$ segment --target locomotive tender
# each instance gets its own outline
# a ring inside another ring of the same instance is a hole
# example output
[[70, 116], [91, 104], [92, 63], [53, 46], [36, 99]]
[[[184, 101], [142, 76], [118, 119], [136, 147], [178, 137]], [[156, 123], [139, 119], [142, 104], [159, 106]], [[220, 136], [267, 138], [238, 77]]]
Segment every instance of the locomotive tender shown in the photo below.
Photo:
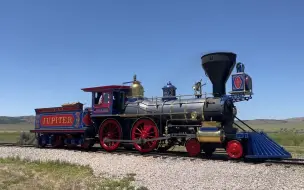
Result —
[[[86, 149], [91, 148], [97, 141], [106, 151], [114, 151], [121, 146], [127, 149], [134, 148], [140, 152], [145, 153], [156, 150], [165, 151], [177, 145], [185, 147], [190, 156], [196, 156], [203, 151], [207, 156], [211, 156], [217, 148], [224, 148], [231, 159], [253, 158], [262, 159], [274, 158], [278, 159], [291, 157], [290, 153], [270, 139], [266, 134], [255, 131], [243, 122], [239, 120], [253, 131], [248, 132], [235, 122], [237, 111], [235, 102], [252, 99], [252, 78], [244, 72], [244, 65], [239, 62], [236, 66], [236, 54], [228, 52], [216, 52], [201, 56], [202, 66], [213, 85], [213, 97], [203, 97], [201, 82], [196, 83], [193, 88], [195, 92], [194, 96], [176, 96], [176, 87], [169, 82], [163, 89], [163, 97], [149, 98], [144, 97], [144, 88], [134, 75], [133, 81], [118, 85], [104, 86], [81, 89], [85, 92], [91, 92], [92, 103], [91, 107], [83, 109], [83, 103], [64, 104], [60, 107], [34, 109], [36, 113], [36, 120], [35, 129], [30, 131], [36, 134], [38, 147], [44, 147], [48, 145], [54, 148], [81, 146]], [[232, 90], [231, 95], [226, 95], [225, 85], [235, 65], [238, 73], [232, 75]]]

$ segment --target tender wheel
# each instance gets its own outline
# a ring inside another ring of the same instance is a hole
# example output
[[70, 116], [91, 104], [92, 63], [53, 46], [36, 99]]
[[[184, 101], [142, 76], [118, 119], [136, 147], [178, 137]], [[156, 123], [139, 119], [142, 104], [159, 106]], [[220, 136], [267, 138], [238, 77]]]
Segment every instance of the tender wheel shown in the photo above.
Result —
[[189, 155], [190, 156], [196, 156], [200, 154], [201, 153], [201, 149], [200, 144], [198, 140], [194, 138], [190, 139], [189, 138], [186, 142], [185, 146], [187, 151]]
[[63, 136], [59, 135], [54, 135], [52, 138], [52, 142], [51, 147], [54, 148], [62, 148], [64, 144], [63, 140]]
[[243, 157], [243, 147], [241, 143], [242, 142], [240, 142], [236, 140], [232, 140], [228, 142], [226, 147], [226, 151], [229, 157], [229, 158], [234, 159], [239, 159]]
[[[131, 138], [132, 140], [141, 139], [143, 140], [157, 138], [159, 137], [159, 132], [157, 127], [155, 123], [150, 119], [143, 118], [138, 120], [134, 123], [131, 133]], [[151, 151], [155, 149], [156, 148], [158, 144], [158, 140], [154, 140], [156, 141], [151, 141], [145, 142], [142, 144], [138, 143], [140, 144], [134, 143], [134, 145], [135, 149], [142, 153], [146, 153]]]
[[118, 121], [114, 119], [108, 119], [102, 123], [99, 129], [99, 133], [100, 145], [107, 151], [113, 151], [115, 150], [119, 147], [120, 143], [121, 142], [104, 142], [105, 138], [110, 139], [116, 140], [120, 140], [122, 137], [122, 129]]
[[36, 140], [37, 138], [36, 143], [36, 147], [39, 148], [43, 148], [48, 144], [45, 142], [43, 142], [43, 139], [47, 137], [44, 135], [37, 134]]
[[72, 144], [72, 141], [74, 137], [72, 137], [74, 136], [69, 134], [66, 136], [67, 144], [67, 148], [73, 149], [77, 147], [77, 145], [76, 144]]

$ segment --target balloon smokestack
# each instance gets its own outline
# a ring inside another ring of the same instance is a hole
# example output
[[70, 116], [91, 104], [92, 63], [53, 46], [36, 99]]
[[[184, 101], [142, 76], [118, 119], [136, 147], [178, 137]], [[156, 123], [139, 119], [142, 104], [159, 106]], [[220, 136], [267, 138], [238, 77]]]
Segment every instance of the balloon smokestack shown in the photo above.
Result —
[[228, 79], [236, 63], [236, 59], [237, 55], [235, 53], [227, 52], [217, 52], [213, 53], [207, 54], [201, 57], [202, 62], [202, 66], [206, 74], [209, 78], [213, 85], [213, 96], [216, 97], [220, 97], [226, 94], [226, 90], [225, 86]]

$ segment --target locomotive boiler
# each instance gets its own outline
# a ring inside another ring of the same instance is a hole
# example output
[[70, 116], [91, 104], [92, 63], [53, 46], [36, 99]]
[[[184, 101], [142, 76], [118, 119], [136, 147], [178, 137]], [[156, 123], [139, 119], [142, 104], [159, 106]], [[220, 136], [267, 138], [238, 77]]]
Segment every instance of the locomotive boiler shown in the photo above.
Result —
[[[39, 147], [50, 145], [54, 147], [63, 146], [76, 146], [80, 145], [84, 148], [91, 148], [97, 141], [106, 150], [110, 152], [122, 147], [129, 149], [135, 149], [142, 153], [158, 150], [165, 151], [175, 146], [184, 146], [190, 156], [196, 156], [203, 152], [208, 156], [212, 155], [217, 148], [224, 148], [231, 159], [251, 158], [286, 158], [291, 156], [284, 148], [279, 146], [266, 135], [255, 131], [243, 122], [252, 132], [248, 132], [235, 122], [237, 113], [236, 102], [252, 99], [252, 79], [244, 70], [244, 65], [236, 62], [237, 54], [229, 52], [216, 52], [201, 56], [201, 65], [213, 86], [212, 96], [202, 94], [202, 82], [197, 82], [193, 87], [195, 94], [176, 96], [177, 88], [170, 82], [162, 88], [163, 93], [161, 97], [148, 98], [144, 96], [144, 88], [134, 75], [133, 81], [127, 82], [120, 85], [101, 86], [81, 89], [85, 92], [91, 93], [92, 105], [84, 110], [81, 103], [71, 104], [60, 107], [36, 109], [36, 127], [31, 132], [36, 133]], [[232, 90], [228, 96], [226, 92], [226, 83], [235, 65], [238, 72], [232, 75]]]
[[[209, 78], [213, 84], [213, 93], [214, 97], [202, 97], [201, 92], [190, 98], [187, 98], [190, 96], [176, 96], [176, 87], [169, 82], [163, 89], [163, 96], [160, 98], [144, 98], [143, 89], [139, 81], [134, 78], [133, 85], [131, 89], [131, 97], [128, 102], [125, 109], [125, 114], [131, 114], [160, 115], [161, 123], [170, 121], [170, 123], [183, 124], [186, 126], [190, 122], [199, 124], [203, 121], [216, 121], [225, 124], [225, 132], [231, 131], [231, 126], [229, 125], [233, 120], [236, 113], [236, 108], [233, 103], [232, 99], [222, 97], [226, 94], [225, 88], [225, 84], [235, 64], [236, 59], [236, 55], [232, 53], [218, 53], [216, 54], [210, 54], [202, 56], [202, 65], [208, 75], [213, 76]], [[217, 64], [217, 67], [212, 66]], [[198, 91], [201, 91], [200, 86]], [[157, 116], [155, 119], [158, 120]]]

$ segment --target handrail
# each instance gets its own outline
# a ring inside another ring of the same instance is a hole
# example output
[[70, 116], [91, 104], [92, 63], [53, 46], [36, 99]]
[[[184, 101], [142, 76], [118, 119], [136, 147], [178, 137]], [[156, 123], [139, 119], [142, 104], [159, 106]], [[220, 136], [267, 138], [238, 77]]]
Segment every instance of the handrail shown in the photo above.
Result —
[[[247, 124], [240, 119], [236, 116], [235, 117], [236, 119], [246, 126], [254, 132], [258, 133], [257, 132], [257, 131], [252, 128]], [[238, 126], [235, 122], [234, 124], [236, 124]]]
[[[158, 101], [163, 99], [164, 98], [170, 98], [175, 97], [179, 100], [180, 100], [185, 97], [190, 97], [194, 98], [198, 95], [196, 94], [197, 95], [191, 94], [193, 95], [184, 95], [168, 96], [152, 96], [151, 98], [149, 97], [143, 97], [145, 98], [139, 97], [128, 97], [130, 98], [138, 100], [142, 99], [147, 100]], [[206, 98], [210, 97], [206, 95], [212, 95], [212, 93], [203, 93], [205, 94], [200, 94], [205, 96], [200, 98]], [[209, 96], [212, 97], [214, 96]]]

